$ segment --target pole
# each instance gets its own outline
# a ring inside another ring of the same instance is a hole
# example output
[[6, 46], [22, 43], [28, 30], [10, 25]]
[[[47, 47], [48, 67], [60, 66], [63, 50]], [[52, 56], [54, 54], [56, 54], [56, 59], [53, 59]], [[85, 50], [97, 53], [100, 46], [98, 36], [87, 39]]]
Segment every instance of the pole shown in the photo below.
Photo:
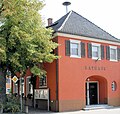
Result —
[[66, 15], [68, 12], [68, 8], [66, 4]]
[[48, 112], [49, 110], [49, 88], [48, 90]]
[[22, 112], [22, 93], [21, 88], [22, 90], [22, 86], [21, 82], [22, 84], [21, 80], [22, 81], [20, 76], [20, 107], [21, 105], [20, 109], [21, 108], [20, 112]]

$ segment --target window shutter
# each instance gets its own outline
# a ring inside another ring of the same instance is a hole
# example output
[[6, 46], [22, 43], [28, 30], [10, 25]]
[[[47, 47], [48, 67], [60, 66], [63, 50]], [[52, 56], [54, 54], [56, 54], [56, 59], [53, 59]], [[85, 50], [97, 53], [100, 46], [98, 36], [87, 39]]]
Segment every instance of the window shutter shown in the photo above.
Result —
[[88, 43], [88, 58], [92, 58], [92, 47], [91, 43]]
[[104, 59], [104, 47], [105, 46], [101, 45], [101, 59]]
[[117, 55], [119, 61], [120, 59], [120, 48], [117, 48]]
[[67, 40], [65, 42], [65, 54], [66, 56], [70, 56], [70, 42], [71, 41]]
[[85, 57], [85, 43], [81, 42], [81, 57]]
[[106, 46], [106, 59], [109, 60], [110, 60], [110, 47], [108, 46]]

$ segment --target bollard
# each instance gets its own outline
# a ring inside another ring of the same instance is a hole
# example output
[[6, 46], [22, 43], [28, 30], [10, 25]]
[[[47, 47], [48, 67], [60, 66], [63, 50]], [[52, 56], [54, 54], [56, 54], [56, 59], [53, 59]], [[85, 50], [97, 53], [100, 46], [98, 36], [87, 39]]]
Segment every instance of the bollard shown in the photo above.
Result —
[[28, 113], [28, 106], [25, 106], [25, 113], [29, 114]]

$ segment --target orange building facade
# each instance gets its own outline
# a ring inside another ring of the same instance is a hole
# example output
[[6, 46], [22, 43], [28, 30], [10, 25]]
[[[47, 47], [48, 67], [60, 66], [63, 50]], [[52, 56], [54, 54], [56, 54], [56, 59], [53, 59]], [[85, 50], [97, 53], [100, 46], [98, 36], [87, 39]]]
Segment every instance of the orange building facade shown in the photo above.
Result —
[[[120, 40], [119, 40], [103, 30], [98, 27], [94, 24], [75, 12], [72, 11], [67, 14], [54, 23], [48, 26], [52, 28], [55, 31], [54, 36], [54, 40], [59, 44], [58, 48], [53, 52], [61, 57], [52, 63], [45, 63], [44, 66], [47, 72], [47, 77], [42, 80], [38, 78], [36, 80], [36, 88], [49, 88], [49, 93], [50, 107], [49, 105], [51, 111], [67, 111], [80, 110], [84, 108], [89, 105], [106, 104], [113, 106], [120, 106], [120, 49]], [[28, 79], [32, 74], [28, 71], [24, 80], [24, 87], [23, 92], [26, 97], [29, 93], [33, 94], [33, 90], [30, 89], [31, 83]], [[46, 107], [47, 104], [42, 100], [36, 103], [41, 104]], [[38, 107], [43, 109], [43, 107], [36, 106]]]
[[57, 41], [59, 45], [59, 46], [56, 53], [60, 56], [60, 59], [59, 59], [51, 64], [47, 64], [46, 66], [48, 83], [47, 83], [50, 90], [51, 110], [55, 111], [64, 111], [79, 110], [84, 108], [89, 105], [106, 104], [110, 105], [111, 106], [120, 106], [120, 61], [119, 63], [120, 57], [120, 41], [91, 22], [80, 15], [73, 11], [72, 11], [67, 14], [54, 23], [48, 26], [52, 28], [53, 28], [55, 32], [54, 37], [56, 42]]
[[[57, 38], [60, 45], [58, 48], [58, 53], [61, 57], [58, 61], [51, 64], [46, 65], [47, 72], [48, 86], [50, 88], [51, 100], [51, 109], [56, 110], [62, 111], [79, 110], [84, 108], [88, 105], [103, 104], [107, 104], [113, 106], [119, 106], [120, 104], [120, 65], [119, 61], [114, 61], [106, 60], [106, 54], [104, 55], [104, 59], [100, 60], [102, 59], [97, 60], [97, 59], [88, 58], [88, 43], [102, 44], [104, 47], [109, 46], [115, 46], [119, 47], [119, 45], [114, 44], [110, 44], [98, 42], [86, 40], [77, 39], [72, 37], [67, 37], [59, 36]], [[79, 58], [67, 56], [65, 54], [65, 41], [67, 40], [71, 40], [71, 39], [76, 41], [84, 42], [86, 51], [84, 57]], [[54, 105], [56, 105], [58, 109], [54, 109]], [[104, 48], [104, 52], [106, 53], [106, 48]]]

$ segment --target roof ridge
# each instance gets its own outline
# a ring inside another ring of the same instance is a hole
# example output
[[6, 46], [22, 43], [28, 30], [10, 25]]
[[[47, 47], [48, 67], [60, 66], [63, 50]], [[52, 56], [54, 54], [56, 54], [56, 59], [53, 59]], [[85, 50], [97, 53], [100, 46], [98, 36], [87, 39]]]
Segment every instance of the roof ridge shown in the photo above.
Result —
[[119, 39], [115, 37], [109, 33], [108, 32], [97, 25], [86, 18], [74, 11], [72, 11], [83, 18], [89, 22], [94, 25], [98, 28], [102, 30], [104, 32], [116, 39], [118, 40]]
[[71, 10], [66, 18], [62, 24], [58, 29], [58, 31], [62, 29], [70, 16], [73, 11]]

